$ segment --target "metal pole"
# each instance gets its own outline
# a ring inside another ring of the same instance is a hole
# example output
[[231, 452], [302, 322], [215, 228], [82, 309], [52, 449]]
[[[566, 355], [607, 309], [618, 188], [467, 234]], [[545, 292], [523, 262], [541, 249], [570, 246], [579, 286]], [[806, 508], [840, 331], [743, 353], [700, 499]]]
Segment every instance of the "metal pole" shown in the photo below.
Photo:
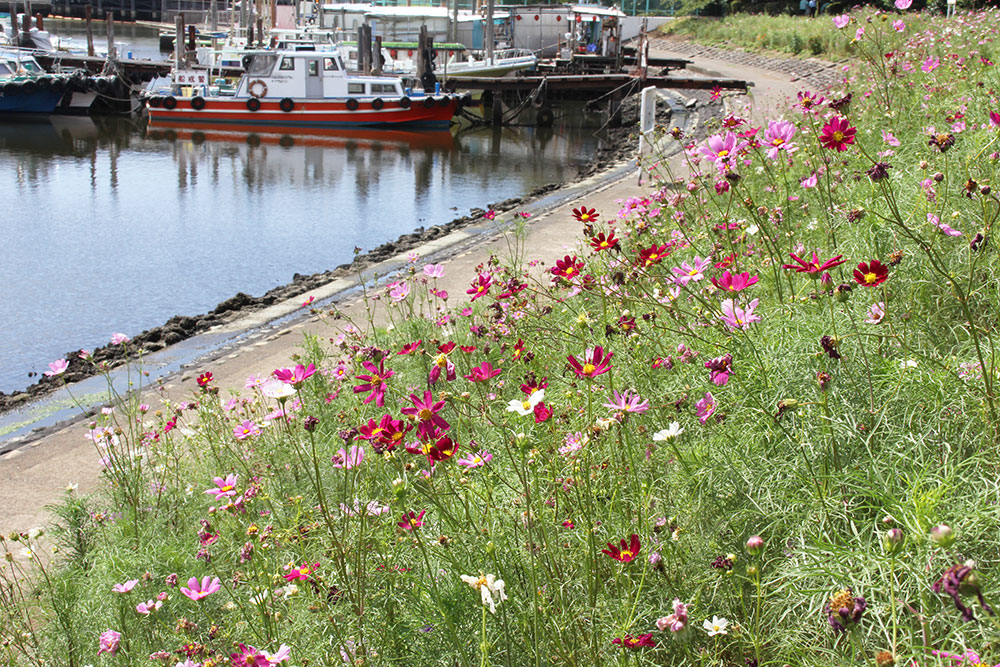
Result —
[[486, 46], [487, 64], [493, 65], [495, 43], [494, 8], [494, 0], [487, 0], [486, 29]]
[[116, 56], [115, 51], [114, 28], [113, 21], [113, 12], [110, 11], [106, 13], [107, 52], [107, 58], [113, 58]]

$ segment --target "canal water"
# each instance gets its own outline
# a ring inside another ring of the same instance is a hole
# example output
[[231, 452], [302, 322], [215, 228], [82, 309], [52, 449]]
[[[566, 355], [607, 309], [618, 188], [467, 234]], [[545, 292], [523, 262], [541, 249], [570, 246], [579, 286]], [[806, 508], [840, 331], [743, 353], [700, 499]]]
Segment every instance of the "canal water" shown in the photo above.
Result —
[[371, 132], [292, 137], [150, 130], [141, 119], [98, 119], [59, 117], [32, 123], [0, 121], [0, 234], [0, 391], [16, 391], [35, 381], [27, 374], [39, 372], [71, 350], [105, 345], [114, 331], [132, 335], [161, 324], [175, 314], [200, 315], [240, 291], [256, 295], [291, 281], [294, 275], [321, 272], [351, 261], [355, 245], [367, 251], [421, 226], [440, 224], [505, 198], [522, 195], [540, 185], [571, 180], [598, 149], [594, 123], [569, 113], [552, 128], [473, 129], [460, 132]]

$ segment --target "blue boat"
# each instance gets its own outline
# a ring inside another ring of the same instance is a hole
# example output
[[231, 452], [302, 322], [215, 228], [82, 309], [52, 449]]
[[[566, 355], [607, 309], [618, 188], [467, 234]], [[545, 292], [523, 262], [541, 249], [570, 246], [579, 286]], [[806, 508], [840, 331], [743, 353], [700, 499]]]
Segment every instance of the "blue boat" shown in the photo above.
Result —
[[46, 74], [34, 58], [29, 54], [14, 50], [0, 50], [0, 114], [50, 114], [55, 110], [66, 91], [65, 82], [62, 77]]

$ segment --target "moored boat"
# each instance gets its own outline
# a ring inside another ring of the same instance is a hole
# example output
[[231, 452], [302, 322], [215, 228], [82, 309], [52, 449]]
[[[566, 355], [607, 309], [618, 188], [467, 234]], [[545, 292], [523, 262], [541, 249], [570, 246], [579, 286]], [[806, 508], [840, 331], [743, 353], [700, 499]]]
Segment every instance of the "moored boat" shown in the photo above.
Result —
[[19, 115], [40, 114], [49, 114], [53, 112], [65, 92], [66, 77], [47, 75], [30, 54], [17, 50], [0, 50], [0, 114], [15, 114]]
[[447, 127], [463, 102], [463, 96], [444, 93], [426, 94], [409, 91], [399, 78], [355, 75], [346, 72], [342, 58], [336, 52], [284, 51], [248, 51], [247, 69], [233, 92], [208, 84], [203, 75], [183, 82], [184, 75], [175, 76], [174, 85], [168, 94], [153, 94], [147, 97], [146, 105], [152, 125], [218, 125], [264, 127], [355, 127], [374, 126]]

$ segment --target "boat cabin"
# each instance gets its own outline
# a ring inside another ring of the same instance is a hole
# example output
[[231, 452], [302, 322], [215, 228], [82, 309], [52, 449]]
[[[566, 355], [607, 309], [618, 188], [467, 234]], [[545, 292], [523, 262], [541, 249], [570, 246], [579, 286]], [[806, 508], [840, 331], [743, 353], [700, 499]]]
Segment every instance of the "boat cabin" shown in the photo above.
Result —
[[319, 51], [266, 51], [262, 52], [250, 52], [245, 74], [241, 80], [236, 92], [236, 97], [315, 99], [334, 98], [398, 98], [403, 96], [405, 91], [400, 80], [392, 77], [360, 76], [348, 73], [345, 69], [343, 60], [339, 53]]

